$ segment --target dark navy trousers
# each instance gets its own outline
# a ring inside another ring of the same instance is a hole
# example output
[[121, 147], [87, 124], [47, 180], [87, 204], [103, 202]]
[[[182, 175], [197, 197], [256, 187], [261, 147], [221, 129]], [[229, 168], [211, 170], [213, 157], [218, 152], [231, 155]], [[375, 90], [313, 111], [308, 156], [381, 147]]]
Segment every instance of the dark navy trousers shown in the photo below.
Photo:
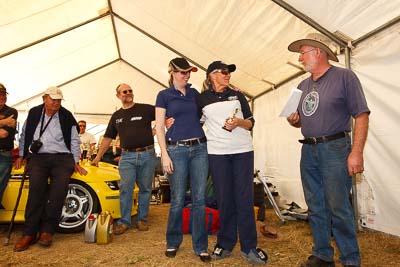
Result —
[[36, 236], [38, 232], [45, 232], [54, 233], [59, 221], [67, 192], [70, 178], [74, 171], [75, 163], [72, 154], [61, 153], [57, 154], [51, 154], [45, 153], [43, 154], [34, 154], [27, 166], [27, 172], [29, 175], [29, 189], [28, 198], [25, 211], [25, 222], [24, 235]]
[[241, 251], [248, 253], [251, 249], [256, 248], [257, 242], [257, 236], [254, 212], [254, 191], [253, 182], [254, 160], [254, 151], [242, 153], [225, 155], [219, 155], [209, 154], [209, 164], [212, 178], [216, 191], [221, 226], [217, 239], [217, 244], [227, 250], [232, 251], [237, 241], [237, 236], [239, 232]]

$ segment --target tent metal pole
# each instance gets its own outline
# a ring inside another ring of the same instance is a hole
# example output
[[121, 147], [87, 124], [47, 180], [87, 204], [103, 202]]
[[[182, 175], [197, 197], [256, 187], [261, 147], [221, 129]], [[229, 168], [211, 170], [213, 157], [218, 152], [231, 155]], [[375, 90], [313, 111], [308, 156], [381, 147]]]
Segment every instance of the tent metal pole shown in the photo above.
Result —
[[[352, 204], [354, 215], [354, 222], [357, 229], [360, 229], [359, 218], [358, 204], [357, 195], [357, 175], [353, 175], [352, 178], [352, 195], [351, 193]], [[345, 47], [345, 64], [346, 68], [351, 70], [351, 50], [349, 47]], [[354, 118], [352, 121], [351, 129], [352, 127], [352, 140], [354, 140]]]
[[400, 16], [397, 16], [397, 17], [393, 19], [379, 27], [360, 37], [352, 42], [352, 45], [355, 46], [360, 43], [372, 37], [386, 29], [398, 23], [400, 23]]
[[114, 14], [113, 12], [111, 0], [108, 0], [108, 2], [109, 10], [111, 15], [111, 19], [114, 35], [115, 40], [117, 48], [119, 59], [121, 59], [121, 55], [119, 41], [118, 36], [116, 31], [115, 22]]
[[280, 6], [290, 13], [292, 14], [304, 22], [328, 37], [336, 43], [342, 47], [346, 47], [347, 43], [332, 33], [312, 19], [299, 11], [293, 7], [282, 0], [272, 0], [274, 3]]

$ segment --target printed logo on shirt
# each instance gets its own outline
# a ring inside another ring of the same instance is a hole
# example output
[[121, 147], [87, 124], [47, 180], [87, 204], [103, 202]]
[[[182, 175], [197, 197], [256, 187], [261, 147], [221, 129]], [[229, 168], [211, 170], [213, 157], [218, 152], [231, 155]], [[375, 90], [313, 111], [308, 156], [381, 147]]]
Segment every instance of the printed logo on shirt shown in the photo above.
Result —
[[229, 96], [228, 99], [228, 101], [233, 101], [238, 99], [238, 97], [236, 96]]
[[116, 124], [121, 123], [123, 122], [123, 118], [119, 118], [121, 119], [116, 119]]
[[142, 120], [142, 116], [138, 116], [140, 117], [131, 117], [130, 121]]
[[318, 92], [314, 91], [311, 91], [311, 92], [307, 94], [303, 100], [302, 105], [302, 111], [305, 116], [309, 116], [313, 115], [316, 111], [318, 107], [319, 103], [319, 96]]

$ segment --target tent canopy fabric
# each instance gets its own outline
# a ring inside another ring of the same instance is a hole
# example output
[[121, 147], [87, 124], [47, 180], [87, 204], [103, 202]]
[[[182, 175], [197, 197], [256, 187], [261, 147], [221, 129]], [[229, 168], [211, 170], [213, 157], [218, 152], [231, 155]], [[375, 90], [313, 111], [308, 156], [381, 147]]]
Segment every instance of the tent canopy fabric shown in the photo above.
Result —
[[[9, 95], [9, 104], [14, 105], [38, 96], [50, 85], [63, 85], [81, 76], [121, 60], [141, 73], [142, 78], [152, 80], [154, 85], [149, 88], [137, 88], [137, 90], [146, 90], [154, 97], [159, 89], [166, 86], [168, 78], [167, 67], [168, 63], [173, 57], [180, 56], [187, 58], [202, 70], [192, 75], [191, 82], [199, 89], [205, 77], [205, 70], [210, 62], [219, 59], [229, 63], [235, 63], [239, 68], [232, 77], [232, 85], [238, 87], [250, 97], [254, 97], [272, 88], [301, 71], [296, 54], [289, 52], [286, 48], [291, 41], [304, 37], [308, 33], [315, 30], [305, 23], [271, 1], [236, 1], [232, 0], [218, 1], [173, 0], [163, 1], [105, 0], [54, 0], [40, 1], [33, 5], [27, 0], [1, 1], [0, 38], [7, 41], [0, 44], [0, 70], [2, 82], [19, 92]], [[400, 2], [387, 0], [375, 1], [294, 1], [285, 1], [333, 33], [339, 33], [354, 40], [399, 16]], [[110, 87], [96, 85], [96, 92], [110, 92]], [[111, 112], [114, 106], [103, 107], [103, 112], [93, 110], [93, 113], [103, 114], [105, 109]], [[75, 105], [75, 113], [83, 113], [80, 105]], [[74, 102], [80, 96], [74, 91], [75, 99], [68, 99]]]
[[[295, 141], [299, 136], [299, 130], [288, 127], [284, 119], [277, 117], [292, 87], [307, 76], [298, 62], [298, 54], [287, 51], [288, 44], [318, 30], [332, 37], [337, 43], [335, 47], [339, 54], [339, 66], [352, 68], [361, 79], [372, 111], [369, 138], [366, 149], [366, 182], [362, 186], [373, 192], [374, 212], [365, 205], [373, 200], [363, 195], [360, 209], [369, 214], [365, 220], [365, 226], [400, 235], [400, 228], [391, 223], [400, 220], [399, 215], [388, 218], [376, 214], [386, 214], [387, 201], [400, 201], [400, 186], [394, 177], [399, 171], [392, 160], [399, 162], [400, 156], [393, 146], [381, 146], [385, 137], [394, 133], [399, 114], [398, 99], [399, 39], [400, 1], [386, 0], [305, 0], [301, 1], [291, 0], [203, 0], [176, 0], [154, 1], [130, 0], [1, 0], [0, 5], [0, 80], [9, 90], [8, 104], [18, 109], [22, 123], [28, 110], [42, 101], [41, 97], [46, 88], [52, 85], [60, 86], [64, 93], [64, 105], [72, 111], [78, 119], [84, 119], [93, 124], [106, 124], [110, 116], [121, 105], [115, 95], [115, 87], [122, 82], [130, 84], [134, 88], [135, 101], [154, 104], [157, 92], [167, 86], [168, 76], [167, 67], [170, 60], [175, 57], [184, 57], [199, 68], [198, 72], [192, 73], [190, 82], [200, 91], [208, 64], [215, 60], [236, 64], [237, 69], [231, 78], [231, 84], [245, 93], [254, 108], [256, 123], [254, 134], [257, 167], [266, 172], [273, 171], [279, 178], [281, 191], [286, 192], [293, 200], [303, 201], [298, 171], [295, 167], [299, 159], [299, 146]], [[377, 166], [385, 166], [385, 179], [392, 182], [385, 187]], [[345, 46], [351, 49], [351, 54], [344, 57]], [[386, 95], [384, 99], [376, 93], [375, 88]], [[382, 125], [381, 120], [392, 124], [388, 128]], [[384, 193], [389, 185], [391, 193]], [[384, 162], [384, 156], [392, 158]], [[373, 154], [380, 152], [380, 158]]]

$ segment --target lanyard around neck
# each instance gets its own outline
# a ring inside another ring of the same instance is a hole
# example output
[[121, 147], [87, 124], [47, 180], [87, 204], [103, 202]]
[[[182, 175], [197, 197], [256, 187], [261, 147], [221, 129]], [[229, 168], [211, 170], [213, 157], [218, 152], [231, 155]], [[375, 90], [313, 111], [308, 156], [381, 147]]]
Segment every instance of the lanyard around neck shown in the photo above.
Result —
[[45, 109], [43, 109], [41, 121], [40, 133], [39, 138], [39, 140], [48, 126], [54, 115], [54, 113], [47, 122], [45, 126], [44, 125], [44, 129], [43, 126], [45, 114]]

